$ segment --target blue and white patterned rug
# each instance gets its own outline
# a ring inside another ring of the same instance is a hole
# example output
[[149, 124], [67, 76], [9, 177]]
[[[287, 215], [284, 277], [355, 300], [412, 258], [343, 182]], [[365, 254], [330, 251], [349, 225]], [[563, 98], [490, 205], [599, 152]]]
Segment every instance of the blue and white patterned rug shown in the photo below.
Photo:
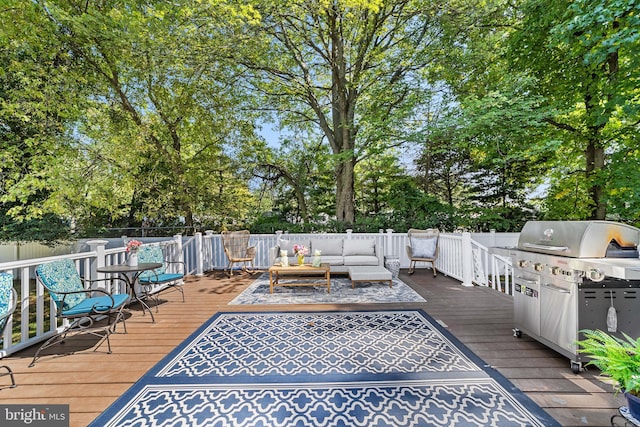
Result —
[[[276, 286], [272, 295], [269, 288], [269, 277], [266, 272], [256, 280], [244, 291], [228, 304], [232, 305], [253, 304], [338, 304], [363, 303], [427, 302], [417, 292], [398, 278], [393, 278], [393, 288], [389, 287], [388, 282], [359, 282], [352, 289], [350, 279], [345, 276], [335, 276], [331, 278], [331, 292], [327, 293], [327, 285], [309, 286]], [[281, 279], [281, 283], [287, 283], [286, 279]], [[320, 284], [325, 279], [317, 279]]]
[[261, 426], [265, 427], [292, 426], [379, 426], [559, 426], [556, 422], [512, 384], [467, 349], [422, 310], [395, 310], [393, 311], [218, 313], [146, 374], [101, 415], [93, 421], [92, 426]]

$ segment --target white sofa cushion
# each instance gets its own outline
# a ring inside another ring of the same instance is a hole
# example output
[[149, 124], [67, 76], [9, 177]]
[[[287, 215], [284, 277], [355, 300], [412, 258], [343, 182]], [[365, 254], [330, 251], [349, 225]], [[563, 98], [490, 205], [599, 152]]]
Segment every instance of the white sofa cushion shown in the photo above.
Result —
[[344, 257], [340, 256], [323, 256], [325, 255], [321, 256], [321, 261], [322, 263], [326, 263], [330, 265], [343, 265], [344, 263]]
[[311, 255], [317, 250], [321, 250], [321, 255], [325, 256], [341, 256], [343, 251], [343, 239], [311, 239]]
[[350, 256], [344, 256], [344, 266], [375, 266], [379, 265], [379, 258], [375, 256], [365, 255], [354, 255]]
[[361, 256], [363, 255], [368, 256], [375, 256], [375, 240], [351, 240], [345, 239], [343, 243], [343, 256], [352, 256], [356, 255]]

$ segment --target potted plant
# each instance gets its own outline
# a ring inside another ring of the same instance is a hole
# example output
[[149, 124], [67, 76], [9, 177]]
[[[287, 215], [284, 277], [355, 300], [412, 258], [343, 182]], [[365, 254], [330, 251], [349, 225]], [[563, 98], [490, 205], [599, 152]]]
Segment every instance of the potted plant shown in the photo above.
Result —
[[640, 338], [634, 339], [622, 331], [622, 337], [612, 335], [600, 330], [581, 330], [584, 339], [577, 343], [580, 347], [579, 352], [591, 359], [587, 364], [595, 366], [601, 370], [602, 374], [612, 378], [615, 382], [614, 387], [616, 392], [623, 391], [626, 398], [629, 411], [634, 418], [640, 419]]

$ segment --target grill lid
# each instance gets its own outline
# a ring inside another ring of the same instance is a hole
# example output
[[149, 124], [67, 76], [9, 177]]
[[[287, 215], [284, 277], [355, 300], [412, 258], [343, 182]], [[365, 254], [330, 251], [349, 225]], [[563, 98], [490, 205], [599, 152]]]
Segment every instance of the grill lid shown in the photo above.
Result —
[[518, 249], [525, 251], [577, 258], [638, 258], [638, 242], [640, 242], [640, 229], [624, 224], [608, 221], [528, 221], [520, 232], [518, 243]]

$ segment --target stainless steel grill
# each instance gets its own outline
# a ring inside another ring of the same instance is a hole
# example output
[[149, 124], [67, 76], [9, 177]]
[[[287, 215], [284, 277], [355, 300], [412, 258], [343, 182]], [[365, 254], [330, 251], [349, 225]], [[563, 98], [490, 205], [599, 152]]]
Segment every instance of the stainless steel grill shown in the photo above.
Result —
[[510, 251], [515, 267], [514, 317], [515, 321], [514, 335], [519, 337], [524, 333], [571, 359], [571, 366], [574, 372], [581, 372], [584, 360], [578, 352], [576, 343], [581, 329], [598, 329], [607, 330], [607, 315], [611, 304], [615, 307], [617, 319], [617, 334], [623, 331], [634, 337], [640, 336], [640, 262], [638, 251], [640, 239], [640, 229], [623, 224], [606, 221], [529, 221], [521, 230], [517, 248]]

